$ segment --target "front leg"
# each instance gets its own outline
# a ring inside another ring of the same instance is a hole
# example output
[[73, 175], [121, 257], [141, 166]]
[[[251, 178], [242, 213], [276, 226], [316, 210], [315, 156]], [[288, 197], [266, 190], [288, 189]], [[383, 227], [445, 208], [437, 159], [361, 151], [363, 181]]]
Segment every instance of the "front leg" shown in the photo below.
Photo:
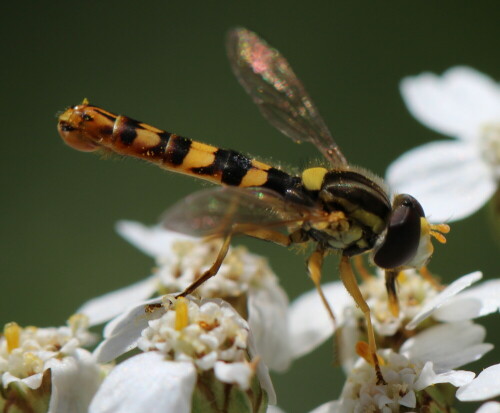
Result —
[[228, 234], [224, 239], [222, 246], [219, 252], [215, 261], [210, 268], [206, 271], [196, 280], [190, 285], [182, 292], [175, 297], [184, 297], [192, 293], [200, 286], [209, 279], [217, 274], [224, 259], [227, 254], [230, 244], [232, 234]]
[[385, 282], [388, 298], [389, 309], [391, 313], [394, 317], [398, 317], [399, 313], [399, 303], [397, 295], [396, 286], [396, 281], [400, 271], [394, 270], [385, 270]]

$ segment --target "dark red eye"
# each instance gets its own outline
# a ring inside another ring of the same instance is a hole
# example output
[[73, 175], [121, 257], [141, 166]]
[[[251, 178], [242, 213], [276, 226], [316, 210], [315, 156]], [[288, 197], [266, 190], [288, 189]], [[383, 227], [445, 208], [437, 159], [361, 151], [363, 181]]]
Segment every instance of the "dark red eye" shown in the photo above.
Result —
[[374, 257], [374, 261], [379, 267], [389, 269], [403, 266], [409, 262], [415, 255], [419, 245], [421, 232], [420, 223], [420, 218], [425, 216], [423, 209], [419, 202], [414, 198], [409, 195], [403, 194], [396, 197], [393, 204], [393, 209], [389, 219], [386, 235], [382, 242], [375, 251]]

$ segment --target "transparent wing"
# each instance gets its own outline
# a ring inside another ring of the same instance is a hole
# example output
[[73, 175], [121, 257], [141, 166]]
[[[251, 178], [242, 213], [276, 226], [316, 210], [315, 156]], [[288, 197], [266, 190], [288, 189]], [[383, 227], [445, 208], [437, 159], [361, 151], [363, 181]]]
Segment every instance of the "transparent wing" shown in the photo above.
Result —
[[228, 33], [227, 44], [227, 52], [233, 71], [241, 84], [259, 108], [263, 116], [276, 128], [296, 142], [306, 141], [314, 144], [333, 165], [343, 165], [347, 164], [346, 160], [331, 135], [325, 123], [302, 85], [283, 56], [254, 33], [244, 28], [235, 28]]
[[244, 232], [245, 229], [267, 228], [271, 227], [276, 230], [282, 230], [295, 223], [299, 223], [305, 220], [319, 220], [322, 211], [312, 208], [285, 201], [281, 196], [270, 190], [254, 188], [219, 187], [199, 191], [185, 198], [166, 211], [161, 220], [163, 226], [168, 229], [189, 235], [198, 236], [224, 235], [230, 232]]

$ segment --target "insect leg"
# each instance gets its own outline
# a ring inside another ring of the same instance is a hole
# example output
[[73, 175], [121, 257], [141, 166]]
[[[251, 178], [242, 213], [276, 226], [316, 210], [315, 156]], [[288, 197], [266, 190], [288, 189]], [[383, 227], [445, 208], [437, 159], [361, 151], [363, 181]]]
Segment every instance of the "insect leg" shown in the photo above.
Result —
[[394, 317], [398, 317], [399, 313], [399, 305], [396, 288], [396, 280], [399, 274], [399, 271], [391, 270], [385, 270], [385, 282], [388, 298], [389, 309], [391, 313]]
[[427, 281], [437, 290], [442, 290], [444, 287], [440, 283], [431, 273], [426, 266], [424, 266], [418, 270], [421, 276]]
[[353, 258], [353, 263], [354, 267], [358, 274], [358, 275], [362, 277], [363, 281], [368, 281], [372, 279], [373, 277], [365, 266], [363, 259], [363, 255], [355, 255]]
[[190, 285], [181, 293], [176, 296], [178, 297], [184, 297], [194, 292], [196, 289], [210, 278], [217, 274], [218, 271], [228, 251], [232, 235], [231, 233], [225, 237], [221, 248], [219, 252], [215, 261], [210, 268], [206, 271], [195, 281]]
[[[335, 337], [335, 341], [337, 352], [340, 348], [340, 330], [337, 329], [337, 322], [334, 314], [324, 294], [323, 290], [321, 286], [322, 266], [325, 253], [323, 249], [318, 246], [318, 247], [307, 260], [307, 266], [309, 275], [315, 286], [322, 302], [328, 314], [332, 321]], [[338, 354], [335, 354], [336, 358], [338, 358]]]
[[376, 346], [374, 330], [372, 325], [371, 318], [370, 309], [363, 297], [359, 288], [348, 257], [344, 255], [342, 255], [340, 263], [340, 276], [343, 283], [347, 290], [363, 313], [365, 318], [367, 327], [368, 343], [369, 348], [374, 367], [376, 372], [378, 384], [386, 384], [381, 372], [379, 361], [376, 352]]

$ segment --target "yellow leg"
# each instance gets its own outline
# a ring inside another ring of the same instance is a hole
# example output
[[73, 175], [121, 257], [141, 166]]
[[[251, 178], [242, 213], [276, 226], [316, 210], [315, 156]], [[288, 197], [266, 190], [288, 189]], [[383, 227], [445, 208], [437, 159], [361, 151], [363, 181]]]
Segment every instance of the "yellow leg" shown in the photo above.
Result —
[[399, 271], [389, 270], [385, 270], [385, 280], [386, 288], [388, 296], [388, 302], [390, 311], [394, 317], [398, 317], [399, 313], [399, 303], [396, 290], [396, 280], [399, 274]]
[[378, 384], [386, 384], [381, 372], [380, 366], [376, 352], [376, 346], [374, 330], [372, 325], [371, 318], [370, 309], [363, 297], [359, 288], [348, 257], [342, 255], [340, 263], [340, 276], [343, 283], [347, 290], [363, 313], [366, 321], [369, 348], [374, 367], [376, 372]]
[[355, 255], [353, 259], [353, 264], [356, 271], [361, 277], [363, 281], [367, 281], [373, 278], [373, 277], [366, 268], [364, 264], [363, 255]]
[[[321, 286], [322, 267], [324, 256], [324, 251], [318, 248], [307, 260], [307, 266], [309, 275], [315, 286], [322, 302], [328, 314], [332, 321], [335, 337], [335, 341], [337, 352], [340, 351], [340, 330], [337, 329], [337, 324], [335, 316], [325, 296]], [[338, 352], [335, 356], [338, 358]]]
[[427, 281], [437, 290], [441, 290], [445, 288], [444, 286], [440, 284], [438, 280], [433, 276], [426, 266], [424, 266], [418, 270], [421, 276]]
[[190, 285], [181, 293], [176, 296], [178, 297], [184, 297], [194, 292], [196, 289], [210, 278], [216, 275], [224, 259], [227, 254], [230, 244], [231, 238], [231, 233], [224, 238], [223, 244], [221, 248], [213, 265], [206, 271], [196, 280]]

